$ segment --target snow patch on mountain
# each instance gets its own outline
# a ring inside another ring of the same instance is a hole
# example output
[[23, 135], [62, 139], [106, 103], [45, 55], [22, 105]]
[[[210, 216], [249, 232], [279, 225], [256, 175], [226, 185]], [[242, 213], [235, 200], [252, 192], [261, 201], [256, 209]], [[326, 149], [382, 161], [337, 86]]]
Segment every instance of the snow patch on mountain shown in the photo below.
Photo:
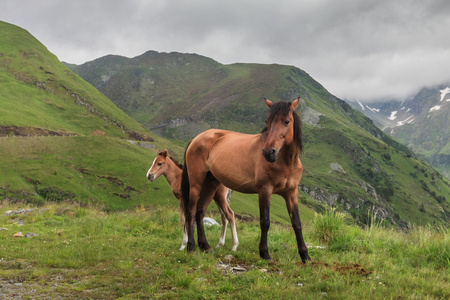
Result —
[[380, 109], [372, 108], [367, 105], [365, 106], [371, 111], [375, 113], [377, 113], [381, 110]]
[[357, 103], [361, 106], [361, 108], [364, 112], [365, 108], [364, 105], [358, 100], [357, 99]]
[[[446, 95], [450, 93], [450, 87], [448, 87], [442, 90], [440, 90], [441, 94], [440, 102], [441, 101], [443, 101]], [[448, 101], [450, 101], [450, 99], [445, 100]]]
[[397, 115], [397, 111], [392, 111], [390, 117], [389, 115], [388, 119], [393, 121], [394, 120], [397, 118], [396, 113]]
[[442, 107], [439, 105], [437, 105], [435, 106], [431, 108], [430, 108], [429, 112], [436, 111], [440, 109]]
[[397, 125], [395, 126], [403, 126], [405, 124], [409, 124], [413, 122], [414, 120], [414, 116], [409, 116], [409, 117], [402, 121], [397, 122]]

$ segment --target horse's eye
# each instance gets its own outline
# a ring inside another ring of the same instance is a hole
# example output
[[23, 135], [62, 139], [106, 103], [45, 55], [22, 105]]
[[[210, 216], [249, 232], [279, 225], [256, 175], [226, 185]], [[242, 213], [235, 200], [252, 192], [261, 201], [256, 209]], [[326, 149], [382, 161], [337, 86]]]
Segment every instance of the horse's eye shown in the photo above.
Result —
[[284, 122], [284, 126], [285, 124], [287, 126], [288, 124], [289, 126], [290, 120], [285, 120]]
[[156, 164], [159, 166], [160, 166], [163, 164], [161, 163]]

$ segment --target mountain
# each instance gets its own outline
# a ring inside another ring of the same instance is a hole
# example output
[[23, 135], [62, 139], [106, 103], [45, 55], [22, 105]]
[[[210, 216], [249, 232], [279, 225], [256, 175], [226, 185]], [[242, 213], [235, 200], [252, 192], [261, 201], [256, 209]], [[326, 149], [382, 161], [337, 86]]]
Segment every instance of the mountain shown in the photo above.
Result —
[[[149, 131], [122, 111], [113, 103], [89, 84], [67, 68], [36, 39], [25, 30], [7, 23], [0, 22], [0, 181], [0, 198], [7, 201], [39, 204], [46, 200], [59, 201], [65, 200], [90, 203], [110, 209], [126, 208], [143, 203], [149, 203], [152, 198], [149, 193], [153, 188], [149, 187], [144, 177], [154, 152], [134, 144], [150, 147], [170, 147], [182, 152], [182, 148], [164, 140]], [[154, 184], [154, 188], [160, 189], [159, 197], [153, 201], [165, 202], [172, 197], [169, 189], [162, 182]]]
[[413, 98], [402, 101], [389, 101], [369, 103], [353, 103], [352, 105], [377, 123], [384, 131], [392, 136], [399, 141], [406, 145], [432, 165], [441, 170], [448, 177], [450, 174], [450, 82], [433, 87], [422, 88]]
[[209, 58], [193, 54], [171, 53], [148, 52], [133, 58], [109, 55], [81, 65], [67, 65], [109, 98], [124, 111], [145, 126], [166, 137], [187, 140], [204, 130], [213, 127], [257, 134], [263, 127], [267, 109], [263, 101], [264, 97], [274, 101], [294, 99], [301, 95], [300, 113], [303, 119], [305, 146], [305, 152], [301, 157], [305, 170], [300, 186], [302, 192], [299, 201], [317, 210], [322, 210], [324, 203], [345, 211], [360, 223], [367, 224], [375, 218], [393, 226], [406, 227], [408, 223], [423, 224], [448, 224], [450, 217], [450, 184], [440, 173], [416, 157], [413, 152], [384, 133], [369, 119], [342, 100], [332, 95], [305, 72], [293, 66], [252, 64], [240, 64], [223, 65]]

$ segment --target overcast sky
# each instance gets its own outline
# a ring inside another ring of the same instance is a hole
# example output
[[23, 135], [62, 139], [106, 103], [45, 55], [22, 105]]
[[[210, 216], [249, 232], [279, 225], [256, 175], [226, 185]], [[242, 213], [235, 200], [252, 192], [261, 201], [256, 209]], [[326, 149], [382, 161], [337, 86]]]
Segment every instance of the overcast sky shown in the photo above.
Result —
[[423, 86], [430, 86], [450, 81], [450, 1], [446, 0], [281, 0], [126, 0], [2, 0], [0, 4], [0, 20], [17, 25], [29, 31], [62, 61], [79, 64], [110, 54], [133, 57], [148, 51], [195, 53], [209, 57], [223, 64], [239, 62], [258, 63], [273, 63], [293, 65], [307, 72], [335, 96], [345, 99], [357, 99], [365, 101], [386, 97], [407, 97]]

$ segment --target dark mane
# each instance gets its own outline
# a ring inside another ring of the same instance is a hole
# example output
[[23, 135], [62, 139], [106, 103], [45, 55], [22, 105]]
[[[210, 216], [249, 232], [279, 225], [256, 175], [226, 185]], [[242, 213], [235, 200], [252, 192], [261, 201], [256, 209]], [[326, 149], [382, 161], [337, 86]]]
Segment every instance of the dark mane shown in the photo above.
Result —
[[[291, 102], [280, 101], [273, 104], [268, 113], [267, 119], [267, 123], [273, 122], [277, 115], [287, 116], [290, 110]], [[298, 147], [301, 153], [303, 151], [302, 132], [302, 128], [301, 121], [300, 117], [296, 111], [293, 111], [294, 127], [294, 140]], [[262, 129], [261, 133], [267, 132], [267, 126]]]
[[178, 168], [183, 169], [183, 165], [178, 162], [177, 160], [172, 157], [169, 158], [175, 163]]

